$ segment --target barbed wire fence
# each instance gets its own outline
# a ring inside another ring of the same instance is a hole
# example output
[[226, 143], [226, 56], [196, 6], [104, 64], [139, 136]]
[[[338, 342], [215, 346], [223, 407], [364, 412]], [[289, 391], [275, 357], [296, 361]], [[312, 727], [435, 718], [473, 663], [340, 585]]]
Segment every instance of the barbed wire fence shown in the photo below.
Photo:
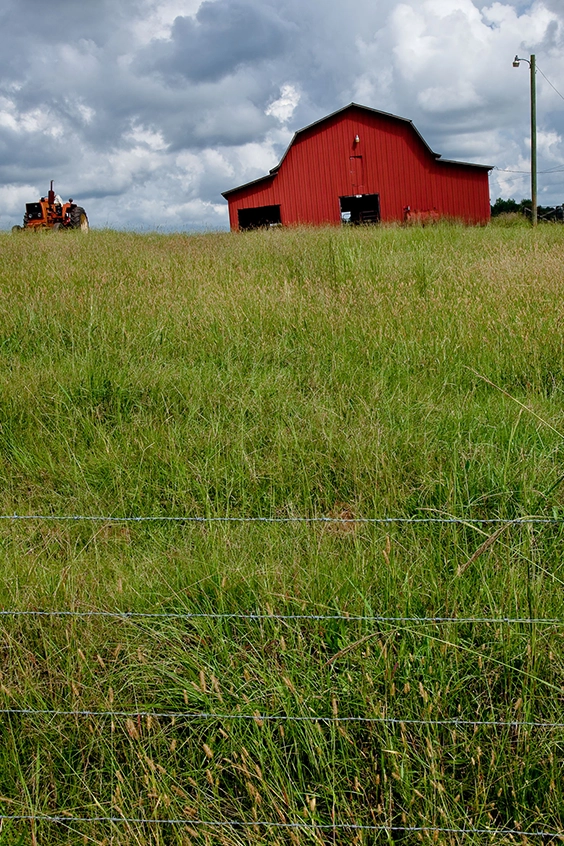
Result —
[[[2, 843], [2, 826], [12, 823], [50, 823], [67, 829], [85, 824], [112, 827], [179, 827], [197, 835], [199, 830], [214, 831], [226, 830], [237, 831], [302, 833], [313, 838], [313, 842], [329, 842], [318, 838], [333, 833], [383, 835], [394, 840], [411, 834], [418, 837], [484, 838], [529, 839], [544, 842], [564, 842], [564, 829], [526, 831], [519, 827], [493, 827], [417, 825], [389, 823], [384, 825], [332, 820], [283, 821], [272, 819], [201, 819], [192, 817], [101, 814], [84, 815], [65, 811], [59, 814], [41, 813], [0, 813], [0, 843]], [[125, 709], [115, 708], [104, 710], [72, 708], [68, 709], [20, 707], [0, 707], [2, 718], [29, 717], [51, 720], [62, 718], [110, 720], [169, 720], [175, 725], [206, 721], [219, 723], [274, 724], [308, 724], [316, 726], [379, 725], [404, 731], [406, 727], [442, 728], [453, 731], [464, 729], [484, 729], [554, 733], [559, 736], [564, 728], [564, 721], [517, 719], [415, 718], [411, 716], [304, 714], [194, 710]], [[143, 612], [127, 610], [87, 610], [2, 608], [0, 612], [0, 620], [39, 619], [112, 620], [126, 622], [191, 621], [302, 622], [334, 622], [403, 627], [408, 626], [478, 625], [495, 626], [545, 626], [557, 630], [564, 629], [564, 618], [521, 616], [405, 616], [335, 613], [320, 614], [284, 613]], [[381, 526], [394, 525], [455, 525], [481, 527], [499, 527], [544, 525], [564, 526], [564, 517], [529, 516], [511, 519], [438, 516], [365, 518], [355, 517], [278, 516], [274, 517], [216, 516], [120, 516], [110, 515], [2, 514], [0, 521], [11, 522], [46, 521], [58, 522], [214, 524], [352, 524]], [[0, 808], [10, 798], [0, 796]]]
[[129, 515], [93, 515], [19, 514], [0, 514], [0, 521], [106, 522], [133, 523], [198, 523], [211, 524], [216, 523], [237, 524], [284, 524], [288, 523], [305, 524], [346, 524], [385, 525], [402, 524], [487, 525], [503, 525], [508, 527], [514, 525], [564, 525], [564, 516], [528, 516], [513, 518], [479, 518], [450, 516], [390, 517], [380, 517], [302, 516], [298, 515], [278, 516], [208, 516], [178, 515], [174, 516], [160, 515], [135, 516]]
[[8, 815], [0, 816], [0, 820], [8, 822], [42, 822], [57, 823], [69, 828], [72, 824], [87, 823], [97, 823], [117, 825], [186, 826], [195, 828], [224, 829], [270, 829], [286, 831], [300, 831], [314, 836], [321, 832], [363, 832], [388, 834], [392, 835], [419, 834], [436, 835], [440, 834], [455, 835], [501, 837], [538, 838], [545, 841], [563, 841], [564, 832], [542, 831], [544, 830], [526, 831], [522, 829], [466, 828], [423, 826], [366, 825], [351, 823], [285, 823], [268, 820], [209, 820], [150, 818], [107, 816], [73, 817], [72, 815], [55, 816], [45, 815]]

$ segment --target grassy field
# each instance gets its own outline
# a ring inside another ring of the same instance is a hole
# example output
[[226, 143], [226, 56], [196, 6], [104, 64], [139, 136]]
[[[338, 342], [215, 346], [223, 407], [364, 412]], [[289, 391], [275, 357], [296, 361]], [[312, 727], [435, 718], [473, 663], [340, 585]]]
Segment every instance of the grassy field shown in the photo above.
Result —
[[[480, 230], [443, 225], [429, 228], [277, 230], [244, 234], [144, 235], [109, 232], [0, 236], [0, 515], [44, 515], [30, 520], [0, 519], [0, 607], [7, 612], [76, 612], [74, 616], [3, 614], [0, 624], [0, 846], [236, 844], [515, 843], [551, 843], [564, 828], [564, 273], [564, 227], [491, 226]], [[520, 518], [552, 517], [555, 523], [511, 525], [494, 538], [497, 525], [470, 523], [205, 523], [114, 519], [140, 517]], [[103, 617], [100, 611], [170, 616]], [[422, 622], [421, 617], [457, 618], [468, 622]], [[546, 834], [486, 834], [484, 830]], [[47, 518], [107, 517], [96, 521]]]

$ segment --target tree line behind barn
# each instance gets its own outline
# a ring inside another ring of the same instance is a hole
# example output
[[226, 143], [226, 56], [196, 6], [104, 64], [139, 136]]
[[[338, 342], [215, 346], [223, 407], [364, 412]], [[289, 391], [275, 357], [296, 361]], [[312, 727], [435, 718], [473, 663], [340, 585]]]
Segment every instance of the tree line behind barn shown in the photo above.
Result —
[[[513, 198], [505, 200], [499, 197], [491, 207], [491, 214], [493, 218], [504, 214], [520, 214], [530, 219], [532, 204], [531, 199], [523, 199], [518, 203]], [[564, 204], [553, 207], [549, 206], [545, 207], [539, 205], [537, 209], [538, 219], [551, 222], [564, 223]]]

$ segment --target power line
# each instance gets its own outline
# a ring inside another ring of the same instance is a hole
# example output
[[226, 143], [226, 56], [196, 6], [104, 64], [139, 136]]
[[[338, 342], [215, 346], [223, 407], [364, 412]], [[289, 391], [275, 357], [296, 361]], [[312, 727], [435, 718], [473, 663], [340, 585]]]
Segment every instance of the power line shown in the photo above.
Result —
[[544, 171], [541, 171], [541, 173], [550, 174], [554, 173], [558, 173], [564, 171], [564, 165], [557, 165], [552, 168], [548, 170]]
[[560, 92], [548, 78], [544, 73], [539, 67], [537, 63], [536, 67], [537, 71], [541, 73], [541, 74], [548, 83], [558, 95], [560, 98], [564, 100], [564, 96]]
[[[515, 174], [526, 175], [530, 175], [530, 170], [526, 171], [521, 170], [517, 170], [502, 168], [497, 166], [493, 169], [499, 172]], [[546, 170], [539, 170], [538, 173], [547, 175], [556, 173], [564, 171], [564, 165], [558, 165]]]

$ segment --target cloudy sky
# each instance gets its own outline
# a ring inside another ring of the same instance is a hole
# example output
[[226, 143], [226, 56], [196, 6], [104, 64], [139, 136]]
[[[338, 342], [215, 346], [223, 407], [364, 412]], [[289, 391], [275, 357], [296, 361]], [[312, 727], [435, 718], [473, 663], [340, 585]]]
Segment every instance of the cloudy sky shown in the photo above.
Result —
[[491, 197], [530, 197], [528, 174], [529, 162], [529, 67], [512, 68], [513, 56], [537, 54], [538, 74], [539, 171], [539, 196], [541, 205], [564, 202], [564, 0], [354, 0], [56, 0], [0, 0], [0, 228], [21, 222], [24, 204], [45, 193], [52, 178], [59, 193], [84, 205], [94, 227], [177, 230], [228, 228], [227, 205], [220, 192], [265, 174], [280, 158], [294, 131], [353, 101], [411, 119], [433, 149], [445, 157], [496, 165], [491, 177]]

